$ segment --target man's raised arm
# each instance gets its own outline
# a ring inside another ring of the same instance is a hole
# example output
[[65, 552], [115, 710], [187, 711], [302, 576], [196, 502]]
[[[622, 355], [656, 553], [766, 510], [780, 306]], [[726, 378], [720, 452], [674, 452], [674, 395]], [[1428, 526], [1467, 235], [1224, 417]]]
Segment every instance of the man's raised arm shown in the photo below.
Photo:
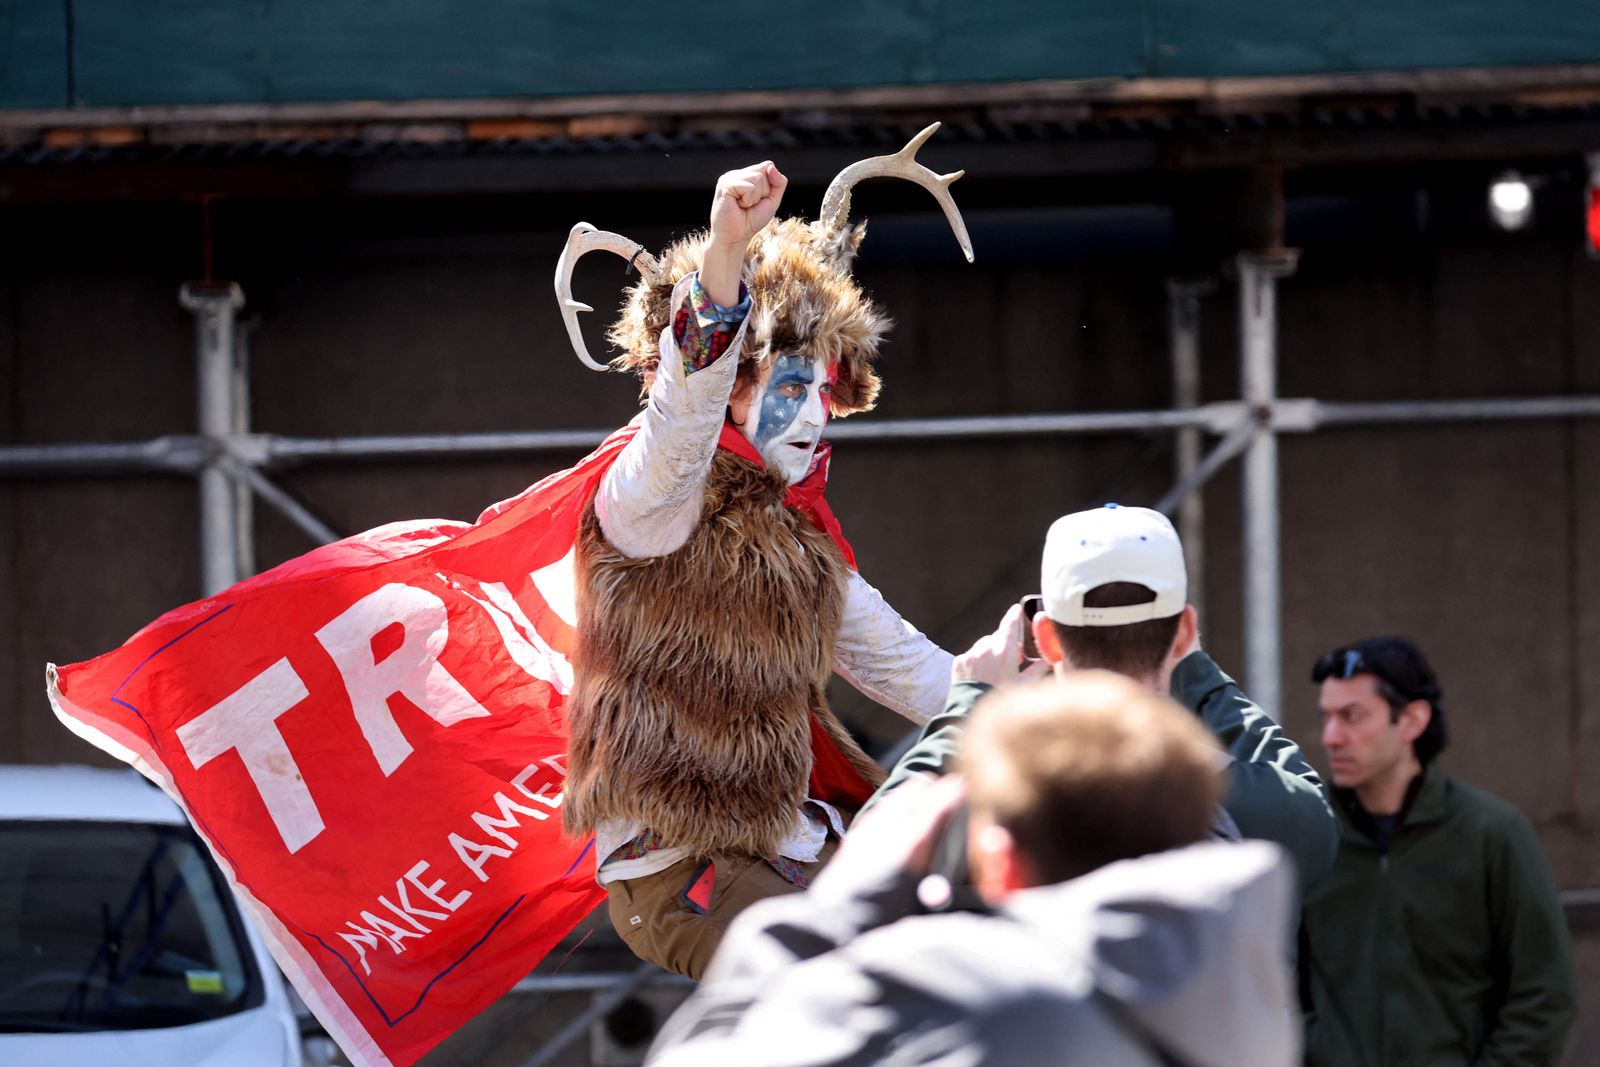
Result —
[[788, 181], [770, 161], [721, 175], [710, 210], [710, 235], [699, 271], [683, 279], [672, 293], [673, 321], [661, 338], [662, 356], [638, 430], [604, 478], [596, 498], [596, 513], [608, 541], [626, 556], [640, 558], [667, 555], [683, 545], [699, 520], [704, 486], [736, 380], [738, 355], [751, 303], [740, 279], [749, 242], [774, 216]]

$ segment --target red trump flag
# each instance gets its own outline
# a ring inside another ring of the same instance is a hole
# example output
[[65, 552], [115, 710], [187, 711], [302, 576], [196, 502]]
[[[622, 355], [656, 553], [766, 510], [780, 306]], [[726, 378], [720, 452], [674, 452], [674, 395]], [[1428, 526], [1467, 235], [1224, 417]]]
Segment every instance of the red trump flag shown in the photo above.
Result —
[[148, 775], [184, 808], [301, 996], [357, 1066], [412, 1063], [518, 981], [605, 896], [592, 877], [591, 841], [567, 839], [560, 830], [566, 735], [562, 707], [571, 689], [575, 620], [571, 548], [577, 523], [600, 477], [630, 434], [624, 429], [578, 465], [485, 512], [477, 523], [398, 523], [331, 544], [160, 618], [116, 650], [84, 663], [47, 670], [52, 707], [68, 728]]

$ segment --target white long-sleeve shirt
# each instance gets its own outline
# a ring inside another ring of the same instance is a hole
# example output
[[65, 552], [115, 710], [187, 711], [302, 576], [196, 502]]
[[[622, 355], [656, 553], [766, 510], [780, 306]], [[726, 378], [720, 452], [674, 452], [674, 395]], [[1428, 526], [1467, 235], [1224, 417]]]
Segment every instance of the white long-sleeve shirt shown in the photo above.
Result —
[[[749, 319], [744, 320], [721, 357], [702, 369], [687, 372], [670, 326], [661, 332], [661, 358], [645, 409], [633, 421], [639, 428], [604, 476], [595, 499], [597, 517], [608, 542], [626, 557], [641, 558], [667, 555], [683, 546], [701, 518], [705, 488], [736, 376], [740, 343]], [[951, 656], [901, 617], [853, 568], [848, 580], [841, 628], [835, 646], [833, 669], [865, 695], [920, 725], [942, 709], [950, 682]], [[596, 852], [601, 883], [653, 873], [689, 856], [688, 850], [669, 845], [638, 858], [604, 862], [611, 853], [645, 829], [641, 824], [610, 821], [596, 827]], [[827, 827], [797, 810], [795, 831], [780, 845], [780, 855], [802, 862], [814, 862], [826, 838]], [[825, 812], [836, 833], [844, 832], [839, 813], [821, 801], [809, 801]], [[670, 307], [681, 307], [691, 279], [686, 277], [675, 289]]]

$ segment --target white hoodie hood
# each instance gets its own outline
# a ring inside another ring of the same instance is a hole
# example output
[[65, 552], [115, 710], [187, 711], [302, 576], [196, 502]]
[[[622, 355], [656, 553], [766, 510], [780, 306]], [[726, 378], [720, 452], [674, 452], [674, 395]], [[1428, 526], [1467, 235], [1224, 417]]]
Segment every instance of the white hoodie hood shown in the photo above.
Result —
[[1112, 864], [1070, 882], [1018, 893], [1002, 910], [1052, 941], [1064, 960], [1086, 960], [1096, 987], [1129, 1025], [1143, 1032], [1158, 1047], [1173, 1049], [1195, 1067], [1298, 1063], [1300, 1048], [1300, 1027], [1287, 949], [1296, 902], [1294, 879], [1280, 849], [1263, 841], [1208, 843]]

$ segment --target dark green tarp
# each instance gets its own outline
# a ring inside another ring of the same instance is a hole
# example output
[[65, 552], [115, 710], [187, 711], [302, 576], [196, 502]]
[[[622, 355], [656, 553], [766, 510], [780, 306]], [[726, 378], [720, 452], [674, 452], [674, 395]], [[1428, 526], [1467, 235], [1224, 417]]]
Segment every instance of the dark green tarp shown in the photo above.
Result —
[[894, 0], [768, 5], [746, 22], [752, 7], [723, 0], [656, 4], [514, 0], [0, 0], [0, 108], [529, 96], [654, 92], [765, 90], [1028, 80], [1151, 77], [1227, 77], [1600, 61], [1600, 5], [1590, 0], [1362, 0], [1246, 2], [1239, 0], [1092, 0], [1053, 4], [1032, 0]]

